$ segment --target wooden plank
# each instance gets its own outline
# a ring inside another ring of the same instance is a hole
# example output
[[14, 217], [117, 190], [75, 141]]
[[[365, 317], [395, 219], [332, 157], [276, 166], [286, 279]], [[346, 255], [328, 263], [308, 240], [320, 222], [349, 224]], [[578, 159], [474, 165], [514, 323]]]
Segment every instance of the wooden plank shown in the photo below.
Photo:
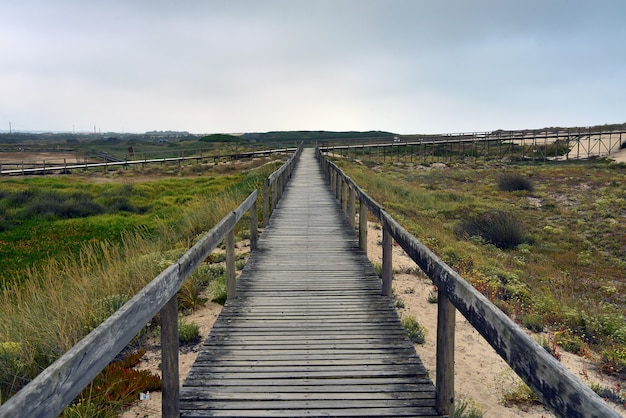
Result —
[[237, 298], [227, 300], [181, 390], [181, 416], [435, 416], [435, 388], [406, 334], [388, 297], [381, 296], [381, 281], [360, 246], [355, 233], [338, 203], [329, 191], [314, 162], [308, 161], [305, 153], [258, 243], [258, 250], [252, 253], [237, 283]]

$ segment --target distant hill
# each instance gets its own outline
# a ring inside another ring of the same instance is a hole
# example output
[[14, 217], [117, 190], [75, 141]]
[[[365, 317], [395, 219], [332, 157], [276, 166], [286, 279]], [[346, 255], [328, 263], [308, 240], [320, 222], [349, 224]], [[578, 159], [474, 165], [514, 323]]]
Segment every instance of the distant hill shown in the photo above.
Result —
[[316, 142], [331, 141], [342, 140], [340, 141], [357, 140], [361, 140], [369, 138], [391, 138], [395, 136], [393, 133], [381, 131], [367, 131], [363, 132], [355, 131], [340, 132], [328, 131], [274, 131], [265, 133], [244, 133], [241, 137], [247, 140], [257, 142], [270, 142], [293, 141]]

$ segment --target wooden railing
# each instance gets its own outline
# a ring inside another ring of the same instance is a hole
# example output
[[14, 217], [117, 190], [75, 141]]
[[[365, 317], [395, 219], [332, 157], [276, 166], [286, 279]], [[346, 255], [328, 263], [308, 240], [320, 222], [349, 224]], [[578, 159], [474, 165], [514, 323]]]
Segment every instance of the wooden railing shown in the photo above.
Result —
[[392, 285], [392, 243], [394, 239], [428, 276], [438, 288], [438, 311], [436, 367], [436, 407], [441, 415], [452, 415], [454, 410], [454, 346], [455, 308], [459, 310], [468, 321], [536, 394], [560, 417], [620, 417], [620, 415], [530, 337], [515, 323], [417, 239], [410, 234], [348, 176], [318, 150], [317, 156], [331, 187], [347, 214], [351, 225], [355, 226], [356, 200], [360, 201], [359, 220], [359, 242], [362, 249], [367, 252], [367, 225], [368, 211], [383, 224], [383, 242], [382, 293], [390, 296]]
[[[234, 228], [246, 212], [250, 212], [250, 251], [256, 248], [258, 237], [258, 210], [257, 205], [258, 191], [254, 190], [233, 212], [227, 215], [176, 262], [162, 272], [123, 306], [0, 407], [0, 417], [57, 417], [78, 395], [117, 355], [159, 311], [161, 318], [162, 373], [162, 413], [164, 417], [179, 417], [178, 322], [177, 293], [187, 278], [191, 275], [222, 240], [226, 240], [226, 273], [228, 298], [235, 297], [236, 282]], [[291, 173], [301, 151], [300, 146], [287, 162], [271, 175], [267, 192], [272, 192], [276, 197], [273, 202], [280, 198], [289, 176], [283, 173]], [[271, 212], [264, 212], [264, 216], [270, 217]]]
[[128, 155], [124, 160], [117, 159], [107, 155], [98, 157], [102, 162], [69, 162], [63, 157], [63, 161], [51, 159], [38, 161], [21, 161], [9, 163], [5, 162], [0, 162], [0, 175], [23, 175], [44, 174], [55, 172], [60, 172], [65, 173], [71, 170], [81, 169], [83, 170], [101, 168], [105, 171], [119, 167], [127, 168], [134, 165], [141, 165], [145, 167], [147, 164], [158, 163], [162, 164], [171, 163], [178, 163], [179, 167], [183, 162], [190, 161], [194, 161], [199, 162], [212, 159], [216, 162], [223, 158], [232, 159], [251, 158], [279, 153], [284, 153], [295, 152], [297, 148], [283, 148], [279, 149], [270, 149], [258, 151], [242, 151], [235, 153], [227, 154], [220, 154], [218, 149], [218, 154], [206, 154], [199, 150], [190, 156], [166, 157], [154, 157], [148, 158], [145, 153], [143, 158], [136, 157], [132, 159], [128, 159]]

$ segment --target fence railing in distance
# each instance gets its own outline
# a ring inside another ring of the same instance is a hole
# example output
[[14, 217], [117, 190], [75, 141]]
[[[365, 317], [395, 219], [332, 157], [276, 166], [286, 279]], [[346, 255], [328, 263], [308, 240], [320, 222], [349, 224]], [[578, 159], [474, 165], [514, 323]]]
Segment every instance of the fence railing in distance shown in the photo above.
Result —
[[[438, 412], [443, 415], [452, 415], [454, 411], [454, 346], [455, 308], [461, 312], [468, 321], [536, 394], [559, 416], [564, 418], [603, 417], [621, 417], [618, 413], [553, 357], [500, 310], [389, 215], [382, 206], [369, 196], [348, 176], [318, 150], [317, 154], [321, 167], [328, 179], [330, 186], [342, 203], [356, 198], [360, 205], [359, 218], [359, 241], [362, 249], [367, 251], [367, 219], [368, 211], [383, 224], [383, 261], [382, 294], [391, 295], [392, 269], [391, 245], [394, 239], [429, 277], [438, 288], [438, 310], [436, 376], [436, 399]], [[356, 211], [349, 210], [346, 215], [353, 217]], [[350, 224], [356, 224], [353, 218]]]

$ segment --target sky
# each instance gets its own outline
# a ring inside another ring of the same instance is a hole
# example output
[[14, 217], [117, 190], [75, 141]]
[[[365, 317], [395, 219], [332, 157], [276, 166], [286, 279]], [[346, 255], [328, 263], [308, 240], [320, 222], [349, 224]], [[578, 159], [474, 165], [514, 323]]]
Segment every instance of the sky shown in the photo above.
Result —
[[300, 130], [363, 131], [378, 130], [402, 134], [475, 132], [555, 126], [571, 127], [626, 122], [626, 0], [131, 0], [0, 0], [0, 132], [15, 130], [82, 132], [142, 132], [154, 130], [172, 130], [196, 133], [231, 133]]

